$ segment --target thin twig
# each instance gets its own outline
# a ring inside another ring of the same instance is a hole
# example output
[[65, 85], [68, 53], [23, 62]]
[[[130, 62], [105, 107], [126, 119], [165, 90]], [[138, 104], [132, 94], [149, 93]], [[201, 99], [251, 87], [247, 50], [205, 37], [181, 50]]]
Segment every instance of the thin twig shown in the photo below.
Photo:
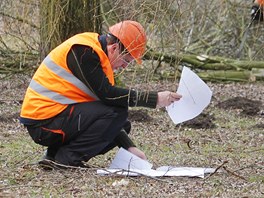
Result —
[[237, 174], [233, 172], [235, 171], [232, 171], [228, 170], [224, 165], [223, 168], [226, 172], [227, 170], [227, 174], [228, 173], [243, 180], [247, 181], [247, 179], [242, 176], [241, 176]]
[[214, 172], [209, 174], [208, 176], [204, 178], [205, 180], [212, 176], [222, 167], [227, 163], [229, 162], [226, 160], [225, 160], [222, 164], [217, 167]]
[[[129, 176], [129, 174], [136, 174], [135, 177], [141, 177], [150, 178], [158, 181], [169, 182], [168, 179], [162, 179], [161, 177], [157, 177], [153, 176], [145, 175], [137, 171], [131, 170], [120, 169], [115, 171], [116, 172], [112, 172], [106, 169], [100, 169], [103, 170], [109, 173], [110, 176], [118, 176], [116, 177], [125, 176]], [[133, 179], [133, 177], [129, 177], [132, 179]]]

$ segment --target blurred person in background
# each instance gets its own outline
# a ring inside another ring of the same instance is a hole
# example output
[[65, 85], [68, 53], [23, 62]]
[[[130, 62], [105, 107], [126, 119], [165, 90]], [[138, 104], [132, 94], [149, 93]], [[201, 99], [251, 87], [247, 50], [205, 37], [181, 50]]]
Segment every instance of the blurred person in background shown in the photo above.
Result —
[[254, 0], [253, 3], [253, 5], [251, 11], [251, 16], [252, 20], [257, 21], [263, 21], [264, 17], [264, 0]]

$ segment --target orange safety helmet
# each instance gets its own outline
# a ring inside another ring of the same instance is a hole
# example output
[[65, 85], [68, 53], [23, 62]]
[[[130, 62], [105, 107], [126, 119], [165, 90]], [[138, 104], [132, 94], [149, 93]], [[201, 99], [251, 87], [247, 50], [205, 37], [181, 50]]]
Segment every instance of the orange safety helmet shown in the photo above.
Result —
[[120, 40], [120, 41], [128, 51], [131, 55], [137, 62], [140, 65], [142, 61], [141, 58], [143, 55], [145, 51], [147, 39], [146, 40], [146, 35], [144, 29], [141, 24], [135, 21], [128, 20], [120, 22], [114, 25], [109, 28], [109, 32]]
[[255, 4], [256, 3], [261, 6], [264, 6], [264, 0], [255, 0]]

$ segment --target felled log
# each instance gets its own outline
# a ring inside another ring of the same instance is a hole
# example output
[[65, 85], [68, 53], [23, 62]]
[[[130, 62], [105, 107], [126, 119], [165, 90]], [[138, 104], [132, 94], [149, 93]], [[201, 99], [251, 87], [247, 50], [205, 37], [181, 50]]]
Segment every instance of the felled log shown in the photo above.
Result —
[[[181, 54], [177, 56], [158, 53], [157, 52], [149, 51], [143, 58], [154, 60], [152, 59], [159, 61], [163, 61], [171, 65], [182, 64], [188, 64], [191, 68], [196, 69], [198, 74], [201, 78], [205, 80], [216, 81], [264, 81], [264, 61], [245, 61], [214, 56], [200, 55], [185, 54]], [[165, 78], [174, 78], [173, 74], [169, 74], [167, 72]]]
[[173, 55], [168, 55], [159, 53], [157, 52], [149, 51], [145, 54], [144, 58], [147, 59], [152, 59], [160, 61], [163, 61], [167, 63], [177, 62], [180, 63], [186, 63], [191, 65], [191, 67], [199, 69], [208, 70], [250, 70], [253, 68], [263, 68], [264, 70], [264, 61], [254, 61], [230, 59], [215, 56], [199, 55], [185, 54], [181, 54], [177, 56]]
[[264, 80], [264, 76], [260, 75], [263, 72], [254, 73], [251, 71], [240, 71], [229, 70], [225, 71], [215, 71], [199, 72], [197, 73], [201, 78], [205, 80], [216, 81], [252, 81], [262, 81]]

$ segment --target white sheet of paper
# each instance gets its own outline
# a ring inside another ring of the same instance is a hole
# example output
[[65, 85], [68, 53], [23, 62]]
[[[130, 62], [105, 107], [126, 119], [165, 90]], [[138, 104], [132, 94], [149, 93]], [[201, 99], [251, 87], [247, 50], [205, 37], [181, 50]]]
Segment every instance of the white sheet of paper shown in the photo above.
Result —
[[163, 170], [153, 170], [155, 169], [148, 170], [130, 169], [132, 170], [114, 169], [109, 169], [103, 170], [101, 169], [97, 170], [97, 174], [101, 175], [105, 175], [114, 174], [124, 176], [140, 176], [159, 177], [171, 177], [175, 176], [182, 177], [197, 177], [204, 178], [205, 176], [205, 174], [212, 173], [216, 170], [212, 168], [187, 167], [174, 167], [167, 171]]
[[101, 169], [97, 170], [97, 174], [102, 175], [115, 174], [125, 176], [139, 176], [141, 175], [153, 177], [174, 176], [200, 177], [204, 178], [205, 174], [209, 173], [213, 173], [215, 170], [214, 168], [210, 168], [188, 167], [181, 167], [163, 166], [156, 169], [156, 170], [151, 168], [152, 164], [134, 155], [126, 150], [122, 148], [120, 148], [113, 161], [108, 169]]
[[122, 169], [126, 170], [135, 169], [152, 170], [151, 169], [153, 165], [147, 161], [143, 160], [137, 156], [124, 149], [121, 147], [117, 153], [115, 157], [110, 165], [109, 169]]
[[182, 71], [181, 77], [178, 88], [177, 93], [181, 94], [182, 98], [178, 101], [175, 102], [166, 108], [169, 115], [173, 122], [176, 124], [192, 119], [197, 116], [203, 111], [205, 107], [207, 107], [211, 100], [212, 95], [212, 91], [210, 89], [202, 79], [188, 68], [184, 67]]

